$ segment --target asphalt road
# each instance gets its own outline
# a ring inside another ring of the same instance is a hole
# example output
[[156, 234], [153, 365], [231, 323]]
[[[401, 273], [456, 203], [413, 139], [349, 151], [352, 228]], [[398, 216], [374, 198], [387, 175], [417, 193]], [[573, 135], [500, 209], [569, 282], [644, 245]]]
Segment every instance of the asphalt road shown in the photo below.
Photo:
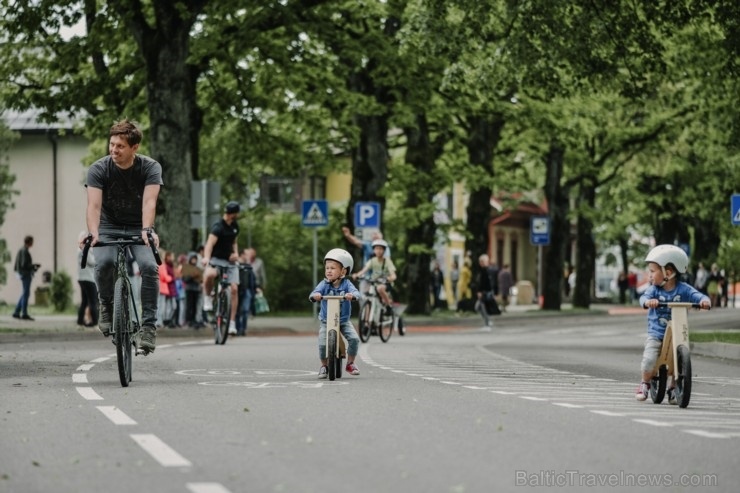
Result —
[[[136, 358], [132, 386], [121, 388], [116, 371], [114, 346], [102, 338], [38, 339], [0, 344], [0, 492], [181, 492], [204, 493], [271, 492], [472, 492], [537, 490], [588, 491], [737, 491], [737, 452], [740, 441], [740, 363], [693, 355], [694, 389], [689, 409], [634, 401], [644, 332], [644, 316], [628, 316], [499, 318], [494, 332], [484, 333], [471, 328], [410, 333], [384, 344], [376, 338], [361, 346], [358, 364], [362, 373], [331, 382], [317, 379], [318, 360], [315, 336], [231, 338], [225, 346], [214, 346], [209, 338], [162, 338], [155, 354]], [[730, 313], [718, 311], [690, 319], [697, 331], [737, 323]]]

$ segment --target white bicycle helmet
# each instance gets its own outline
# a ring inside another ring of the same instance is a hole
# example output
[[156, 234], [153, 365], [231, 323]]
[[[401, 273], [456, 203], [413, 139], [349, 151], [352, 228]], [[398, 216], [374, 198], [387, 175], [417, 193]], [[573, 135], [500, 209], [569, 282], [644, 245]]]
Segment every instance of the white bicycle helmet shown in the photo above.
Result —
[[325, 255], [324, 260], [324, 264], [328, 260], [333, 260], [341, 264], [343, 268], [347, 269], [346, 275], [350, 274], [353, 268], [354, 262], [352, 255], [347, 251], [343, 249], [336, 248], [331, 250]]
[[380, 246], [387, 250], [388, 249], [388, 245], [386, 241], [382, 239], [376, 239], [371, 243], [371, 247], [373, 248], [377, 246]]
[[672, 245], [665, 244], [654, 247], [648, 254], [646, 258], [646, 262], [653, 262], [660, 266], [665, 278], [662, 284], [668, 279], [675, 277], [675, 272], [670, 278], [666, 276], [665, 267], [669, 264], [673, 265], [678, 273], [682, 274], [686, 272], [688, 268], [689, 260], [687, 254], [679, 247]]

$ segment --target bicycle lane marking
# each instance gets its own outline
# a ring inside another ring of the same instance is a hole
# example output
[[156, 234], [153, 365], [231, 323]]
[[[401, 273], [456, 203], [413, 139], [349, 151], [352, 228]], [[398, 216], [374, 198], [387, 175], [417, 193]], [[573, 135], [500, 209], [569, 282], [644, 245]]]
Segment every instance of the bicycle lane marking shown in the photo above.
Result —
[[[641, 404], [630, 400], [624, 389], [628, 387], [629, 383], [559, 370], [523, 362], [493, 352], [481, 346], [477, 348], [507, 363], [509, 367], [492, 369], [487, 367], [462, 368], [457, 361], [446, 362], [438, 356], [422, 367], [416, 366], [409, 368], [407, 358], [401, 359], [404, 368], [377, 362], [370, 356], [367, 346], [362, 345], [359, 355], [365, 363], [381, 369], [433, 382], [458, 384], [470, 390], [484, 390], [495, 394], [511, 396], [534, 402], [543, 402], [567, 409], [584, 409], [596, 415], [625, 418], [644, 425], [666, 427], [666, 423], [651, 418], [666, 416], [675, 418], [677, 410], [672, 406], [664, 408], [640, 409]], [[733, 431], [740, 426], [740, 414], [693, 407], [692, 420], [687, 422], [671, 422], [668, 426], [686, 433], [707, 438], [723, 439], [740, 437], [740, 432]], [[598, 392], [588, 389], [571, 388], [577, 382], [584, 382], [593, 388], [593, 382], [598, 382]], [[440, 378], [429, 371], [429, 366], [443, 366], [445, 378]], [[602, 409], [604, 399], [610, 400], [611, 410]], [[558, 382], [567, 377], [570, 383]], [[702, 418], [702, 423], [696, 423], [696, 418]], [[538, 378], [527, 378], [535, 374]], [[715, 431], [718, 427], [725, 431]], [[717, 399], [709, 397], [708, 401]]]
[[[143, 433], [133, 433], [129, 435], [140, 448], [146, 452], [163, 467], [192, 467], [192, 463], [155, 435]], [[137, 422], [115, 406], [95, 406], [98, 410], [116, 426], [138, 426]], [[71, 377], [74, 384], [88, 384], [87, 374], [96, 364], [105, 362], [115, 357], [114, 354], [93, 359], [89, 363], [78, 365]], [[191, 482], [185, 484], [186, 488], [193, 493], [232, 493], [226, 487], [216, 482]], [[77, 392], [85, 399], [91, 401], [103, 401], [103, 397], [96, 393], [92, 387], [75, 385]], [[157, 346], [160, 350], [181, 345], [192, 345], [202, 342], [196, 341], [187, 341], [176, 345], [168, 344]]]

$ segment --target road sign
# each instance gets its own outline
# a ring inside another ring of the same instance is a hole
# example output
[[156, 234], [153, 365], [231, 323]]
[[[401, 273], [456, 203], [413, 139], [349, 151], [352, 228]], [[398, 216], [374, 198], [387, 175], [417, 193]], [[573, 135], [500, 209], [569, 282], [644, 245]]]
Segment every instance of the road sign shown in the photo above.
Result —
[[740, 225], [740, 194], [733, 194], [731, 201], [731, 216], [733, 225]]
[[377, 202], [357, 202], [355, 205], [355, 215], [354, 219], [356, 228], [380, 228], [380, 219], [381, 213], [380, 204]]
[[530, 222], [530, 242], [534, 245], [546, 246], [550, 244], [550, 221], [548, 216], [532, 216]]
[[324, 226], [328, 225], [329, 220], [328, 211], [328, 202], [325, 200], [304, 200], [302, 203], [302, 225], [304, 226], [313, 227]]

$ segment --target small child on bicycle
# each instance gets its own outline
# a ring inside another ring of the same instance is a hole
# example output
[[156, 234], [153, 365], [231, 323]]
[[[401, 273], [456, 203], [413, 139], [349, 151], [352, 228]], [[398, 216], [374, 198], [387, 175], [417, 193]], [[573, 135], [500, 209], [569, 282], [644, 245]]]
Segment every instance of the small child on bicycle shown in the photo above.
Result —
[[376, 285], [376, 290], [387, 311], [392, 310], [392, 301], [388, 292], [388, 287], [396, 278], [396, 269], [391, 258], [385, 257], [385, 253], [388, 248], [388, 244], [383, 239], [377, 239], [372, 242], [374, 257], [369, 260], [361, 270], [352, 276], [354, 279], [360, 278], [369, 271], [370, 281], [376, 281], [380, 279], [385, 279], [386, 283], [380, 283]]
[[309, 300], [313, 302], [321, 301], [321, 306], [319, 314], [320, 326], [318, 338], [319, 353], [321, 364], [318, 377], [325, 380], [328, 376], [328, 361], [326, 357], [327, 318], [327, 302], [322, 300], [323, 296], [343, 296], [346, 301], [340, 304], [340, 330], [348, 343], [346, 373], [359, 376], [360, 372], [354, 362], [358, 351], [360, 340], [351, 321], [351, 301], [360, 299], [360, 294], [354, 284], [347, 279], [353, 267], [353, 257], [344, 249], [332, 249], [324, 256], [325, 274], [325, 279], [320, 282], [309, 295]]
[[[679, 281], [679, 276], [687, 271], [689, 260], [685, 252], [680, 247], [665, 244], [657, 246], [650, 251], [646, 258], [649, 280], [650, 285], [640, 298], [640, 305], [644, 308], [648, 308], [648, 336], [646, 340], [641, 364], [642, 380], [636, 391], [635, 397], [639, 402], [647, 399], [650, 388], [650, 382], [654, 375], [654, 369], [663, 341], [667, 325], [671, 318], [671, 309], [666, 307], [657, 307], [660, 302], [687, 302], [700, 304], [702, 308], [709, 309], [711, 305], [709, 298], [687, 283]], [[673, 377], [667, 393], [669, 404], [677, 404], [675, 393], [675, 381]]]

